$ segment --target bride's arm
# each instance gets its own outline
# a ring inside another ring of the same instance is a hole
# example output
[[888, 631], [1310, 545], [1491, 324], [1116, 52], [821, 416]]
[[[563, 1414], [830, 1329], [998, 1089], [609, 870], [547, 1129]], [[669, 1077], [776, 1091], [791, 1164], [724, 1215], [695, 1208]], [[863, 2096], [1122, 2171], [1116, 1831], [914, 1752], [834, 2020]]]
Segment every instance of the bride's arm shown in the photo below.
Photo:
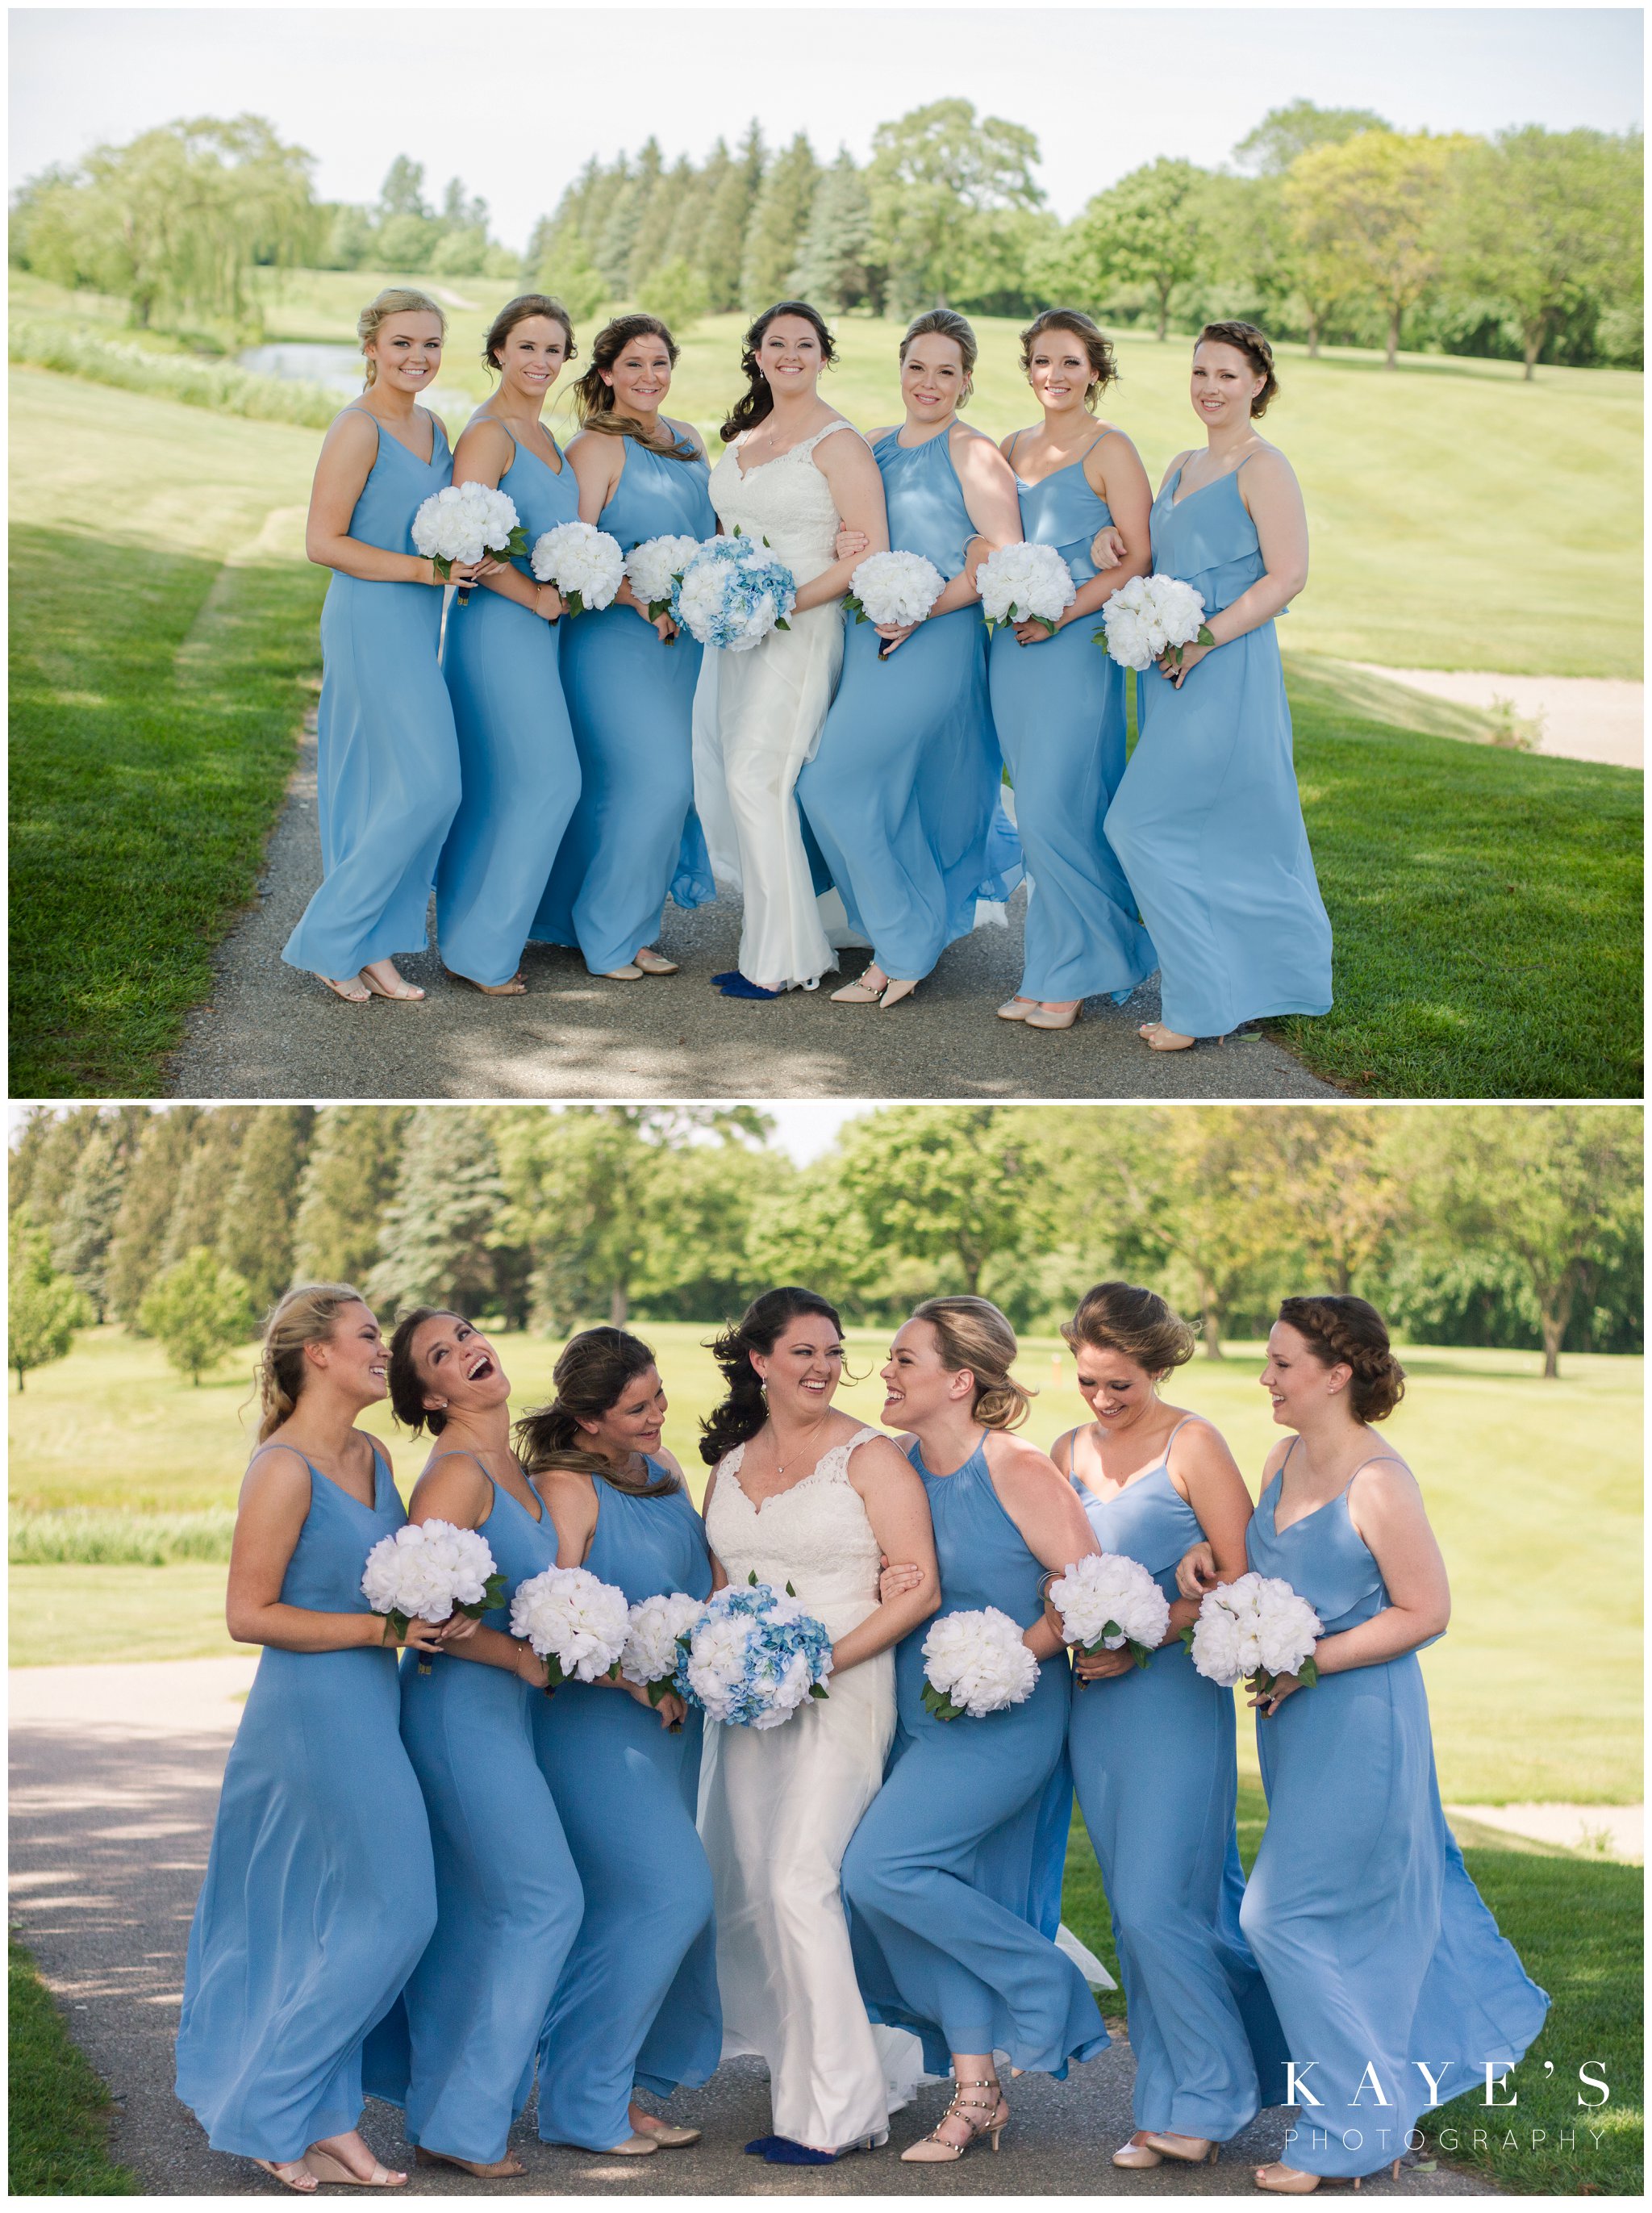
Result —
[[[727, 1586], [729, 1579], [726, 1570], [716, 1553], [707, 1543], [712, 1571], [712, 1595]], [[710, 1510], [716, 1485], [716, 1472], [714, 1469], [709, 1478], [700, 1507], [702, 1524]]]
[[847, 591], [854, 571], [868, 553], [888, 551], [887, 520], [881, 474], [868, 444], [851, 427], [847, 434], [823, 439], [811, 459], [832, 490], [843, 529], [862, 533], [866, 543], [859, 552], [838, 560], [819, 576], [799, 586], [796, 607], [801, 612], [835, 600]]
[[833, 1645], [834, 1672], [841, 1671], [890, 1648], [940, 1608], [940, 1588], [930, 1515], [922, 1481], [905, 1455], [890, 1441], [881, 1439], [863, 1444], [849, 1459], [849, 1479], [861, 1498], [883, 1555], [913, 1565], [920, 1571], [914, 1587], [880, 1604], [864, 1620]]

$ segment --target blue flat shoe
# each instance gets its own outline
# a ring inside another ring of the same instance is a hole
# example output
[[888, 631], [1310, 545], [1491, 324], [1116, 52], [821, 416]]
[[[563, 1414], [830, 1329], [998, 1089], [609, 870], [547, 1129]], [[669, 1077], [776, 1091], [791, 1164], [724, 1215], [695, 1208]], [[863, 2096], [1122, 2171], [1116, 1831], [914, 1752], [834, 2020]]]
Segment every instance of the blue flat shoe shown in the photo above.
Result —
[[737, 970], [714, 980], [717, 982], [722, 996], [736, 998], [762, 1001], [771, 1001], [782, 996], [781, 992], [753, 984]]
[[838, 2154], [815, 2149], [782, 2137], [769, 2135], [747, 2143], [746, 2153], [761, 2156], [769, 2163], [778, 2164], [807, 2165], [834, 2163]]

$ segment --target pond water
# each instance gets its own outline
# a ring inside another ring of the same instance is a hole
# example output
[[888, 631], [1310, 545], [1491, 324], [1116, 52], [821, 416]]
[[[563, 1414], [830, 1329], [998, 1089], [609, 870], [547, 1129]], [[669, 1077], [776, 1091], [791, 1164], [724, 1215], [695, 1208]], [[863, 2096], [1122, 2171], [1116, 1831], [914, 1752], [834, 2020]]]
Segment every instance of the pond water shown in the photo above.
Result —
[[362, 388], [363, 363], [359, 351], [351, 345], [307, 342], [277, 342], [245, 349], [236, 356], [238, 365], [250, 371], [283, 379], [317, 382], [351, 397]]

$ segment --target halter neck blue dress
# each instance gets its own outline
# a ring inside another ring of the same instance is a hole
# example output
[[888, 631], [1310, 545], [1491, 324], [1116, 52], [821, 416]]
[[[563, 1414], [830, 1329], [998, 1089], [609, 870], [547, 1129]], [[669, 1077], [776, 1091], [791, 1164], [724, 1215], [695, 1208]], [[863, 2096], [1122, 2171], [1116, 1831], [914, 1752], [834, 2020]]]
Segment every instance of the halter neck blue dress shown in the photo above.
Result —
[[[1059, 1922], [1061, 1869], [1071, 1807], [1071, 1775], [1064, 1755], [1070, 1676], [1064, 1654], [1041, 1663], [1034, 1691], [1026, 1702], [985, 1716], [940, 1722], [923, 1705], [924, 1622], [895, 1649], [899, 1728], [885, 1782], [844, 1852], [841, 1877], [857, 1978], [872, 2021], [916, 2032], [930, 2072], [947, 2074], [952, 2052], [1006, 2052], [1014, 2066], [1065, 2076], [1070, 2058], [1089, 2059], [1108, 2045], [1107, 2033], [1081, 1971], [1052, 1942]], [[924, 1483], [933, 1518], [942, 1595], [939, 1616], [995, 1606], [1024, 1628], [1041, 1618], [1043, 1570], [997, 1497], [983, 1442], [952, 1475], [932, 1476], [915, 1438], [905, 1448]]]
[[[1237, 1779], [1234, 1693], [1199, 1675], [1179, 1639], [1158, 1649], [1144, 1670], [1075, 1686], [1068, 1740], [1079, 1803], [1103, 1876], [1127, 2003], [1130, 2044], [1137, 2063], [1131, 2108], [1136, 2129], [1227, 2141], [1240, 2132], [1277, 2091], [1285, 2047], [1271, 2000], [1239, 1929], [1244, 1886], [1235, 1826]], [[1205, 1533], [1168, 1474], [1172, 1447], [1186, 1419], [1173, 1433], [1161, 1460], [1108, 1500], [1070, 1478], [1102, 1550], [1137, 1560], [1174, 1602], [1176, 1563]]]
[[[392, 2006], [436, 1927], [437, 1901], [425, 1805], [399, 1733], [399, 1698], [394, 1650], [369, 1646], [307, 1654], [265, 1646], [226, 1766], [205, 1877], [189, 1935], [177, 2048], [176, 2094], [204, 2125], [214, 2150], [283, 2162], [298, 2160], [311, 2143], [355, 2129], [363, 2112], [363, 2041]], [[369, 1551], [406, 1520], [387, 1466], [375, 1446], [375, 1503], [369, 1508], [309, 1464], [310, 1505], [282, 1583], [281, 1602], [320, 1613], [367, 1613], [360, 1582]]]
[[[587, 611], [563, 625], [562, 670], [582, 775], [581, 794], [530, 934], [537, 940], [578, 946], [592, 974], [625, 966], [656, 934], [668, 891], [680, 907], [696, 907], [716, 896], [708, 866], [698, 875], [682, 863], [693, 793], [691, 720], [704, 649], [684, 628], [668, 645], [631, 607]], [[623, 471], [598, 523], [629, 553], [643, 540], [667, 535], [713, 536], [716, 527], [704, 460], [675, 460], [631, 438], [619, 438]]]
[[[1139, 740], [1106, 820], [1106, 831], [1153, 937], [1161, 970], [1161, 1018], [1167, 1027], [1190, 1036], [1224, 1035], [1252, 1020], [1291, 1013], [1323, 1015], [1332, 1003], [1332, 938], [1303, 824], [1276, 624], [1272, 620], [1207, 653], [1177, 688], [1153, 668], [1138, 676]], [[1229, 606], [1265, 573], [1256, 527], [1239, 494], [1239, 470], [1201, 485], [1178, 503], [1179, 467], [1155, 500], [1151, 524], [1154, 569], [1193, 584], [1210, 615]]]
[[[582, 1889], [552, 1797], [534, 1756], [531, 1706], [544, 1697], [513, 1673], [454, 1654], [437, 1655], [425, 1675], [411, 1652], [401, 1662], [401, 1734], [424, 1795], [435, 1856], [439, 1913], [435, 1931], [397, 2006], [368, 2041], [365, 2082], [371, 2094], [405, 2107], [407, 2142], [483, 2164], [504, 2157], [510, 2125], [530, 2093], [541, 2021], [582, 1920]], [[519, 1583], [556, 1564], [557, 1535], [547, 1515], [538, 1523], [509, 1492], [496, 1485], [489, 1514], [479, 1527], [507, 1584], [501, 1605], [483, 1616], [483, 1626], [509, 1634], [510, 1600]]]
[[[1015, 795], [1016, 824], [1029, 880], [1021, 997], [1058, 1003], [1103, 993], [1121, 1001], [1153, 971], [1157, 960], [1131, 889], [1106, 835], [1104, 822], [1125, 771], [1126, 721], [1123, 670], [1092, 641], [1100, 616], [1071, 622], [1052, 637], [1023, 649], [1009, 624], [994, 631], [988, 658], [991, 711]], [[1024, 540], [1056, 546], [1080, 587], [1098, 574], [1088, 550], [1097, 531], [1113, 520], [1108, 506], [1088, 485], [1081, 457], [1034, 484], [1016, 477]]]
[[[1485, 2064], [1518, 2064], [1542, 2027], [1550, 2001], [1526, 1975], [1472, 1881], [1441, 1808], [1423, 1673], [1415, 1649], [1392, 1660], [1327, 1675], [1290, 1696], [1271, 1719], [1257, 1715], [1257, 1741], [1270, 1815], [1241, 1910], [1242, 1929], [1269, 1986], [1304, 2094], [1282, 2156], [1291, 2167], [1326, 2176], [1363, 2176], [1399, 2155], [1430, 2096], [1418, 2063], [1439, 2082], [1441, 2103], [1485, 2085]], [[1249, 1567], [1285, 1581], [1315, 1608], [1327, 1636], [1359, 1625], [1391, 1604], [1378, 1564], [1350, 1521], [1347, 1491], [1281, 1531], [1275, 1521], [1284, 1466], [1265, 1487], [1247, 1533]], [[1264, 2088], [1271, 2101], [1284, 2095], [1281, 2082]]]
[[[719, 2064], [723, 2029], [717, 1990], [711, 1873], [695, 1826], [704, 1716], [693, 1709], [676, 1735], [624, 1691], [571, 1683], [535, 1703], [533, 1722], [538, 1758], [552, 1789], [584, 1888], [585, 1917], [542, 2025], [537, 2126], [543, 2140], [607, 2151], [631, 2134], [628, 2107], [634, 2084], [659, 2095], [709, 2081]], [[622, 1588], [631, 1604], [661, 1593], [710, 1597], [712, 1570], [700, 1518], [684, 1489], [642, 1497], [594, 1478], [599, 1517], [584, 1564], [598, 1578]], [[668, 1472], [649, 1460], [653, 1478]]]
[[[444, 663], [458, 726], [464, 793], [436, 869], [437, 923], [443, 963], [478, 984], [500, 985], [513, 978], [580, 790], [580, 770], [559, 668], [568, 619], [552, 624], [498, 594], [479, 587], [462, 609], [454, 600], [448, 615]], [[519, 442], [498, 486], [514, 501], [531, 547], [543, 532], [576, 517], [579, 491], [565, 460], [559, 472]], [[531, 561], [524, 555], [514, 565], [531, 578]]]
[[[453, 709], [438, 658], [443, 594], [425, 584], [367, 580], [333, 571], [320, 623], [325, 672], [318, 713], [318, 810], [323, 879], [283, 950], [285, 963], [343, 981], [376, 960], [425, 948], [430, 893], [439, 853], [460, 799], [460, 770]], [[349, 536], [385, 550], [413, 556], [411, 523], [420, 504], [451, 481], [451, 457], [443, 430], [424, 409], [415, 410], [417, 421], [430, 425], [431, 456], [424, 461], [364, 408], [353, 408], [375, 424], [379, 451], [350, 520]]]
[[[857, 935], [869, 940], [875, 962], [889, 978], [922, 979], [948, 945], [974, 930], [978, 900], [1004, 901], [1021, 876], [1018, 844], [1000, 802], [1002, 767], [986, 692], [986, 637], [978, 604], [924, 620], [886, 661], [877, 658], [881, 642], [871, 623], [849, 623], [841, 679], [815, 754], [799, 775], [796, 795]], [[908, 448], [892, 430], [871, 448], [883, 478], [892, 546], [926, 556], [948, 582], [961, 571], [974, 529], [951, 456], [949, 430]]]

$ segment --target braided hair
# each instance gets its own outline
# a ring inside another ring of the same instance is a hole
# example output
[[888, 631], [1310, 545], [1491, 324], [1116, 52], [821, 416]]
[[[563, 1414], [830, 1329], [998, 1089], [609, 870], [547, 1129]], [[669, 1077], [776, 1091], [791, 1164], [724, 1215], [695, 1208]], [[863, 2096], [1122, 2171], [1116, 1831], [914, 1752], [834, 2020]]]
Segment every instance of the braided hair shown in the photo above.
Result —
[[1404, 1398], [1405, 1370], [1391, 1350], [1387, 1326], [1378, 1311], [1365, 1300], [1344, 1293], [1284, 1298], [1277, 1319], [1299, 1332], [1314, 1357], [1327, 1367], [1344, 1363], [1350, 1369], [1350, 1399], [1356, 1418], [1364, 1423], [1381, 1422]]
[[791, 1321], [806, 1314], [821, 1316], [840, 1337], [843, 1329], [837, 1312], [825, 1298], [805, 1289], [791, 1286], [771, 1289], [753, 1301], [739, 1323], [723, 1331], [709, 1347], [728, 1387], [724, 1399], [702, 1423], [701, 1457], [714, 1467], [725, 1454], [758, 1435], [768, 1417], [763, 1384], [750, 1360], [751, 1352], [769, 1353]]

